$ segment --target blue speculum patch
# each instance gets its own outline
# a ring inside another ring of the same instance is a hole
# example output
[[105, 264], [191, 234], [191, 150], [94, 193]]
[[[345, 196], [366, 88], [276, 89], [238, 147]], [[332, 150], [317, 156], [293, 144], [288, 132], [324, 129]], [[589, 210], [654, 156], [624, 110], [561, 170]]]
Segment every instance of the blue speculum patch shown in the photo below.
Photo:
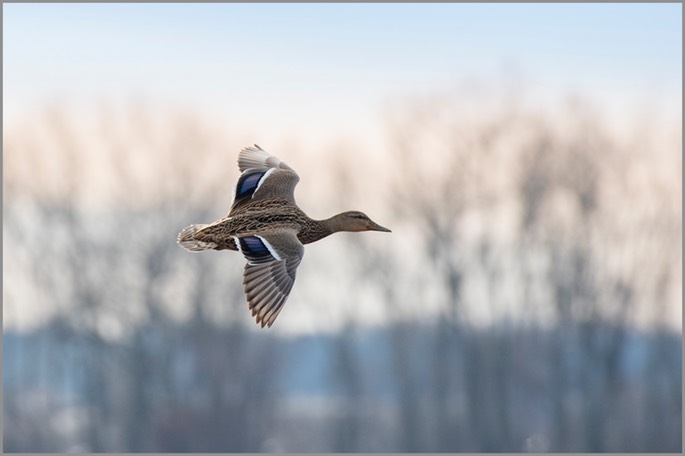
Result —
[[242, 252], [246, 255], [256, 257], [271, 256], [268, 250], [260, 238], [253, 236], [245, 237], [239, 239], [241, 247]]
[[242, 176], [239, 180], [237, 186], [237, 196], [240, 197], [253, 193], [257, 187], [260, 180], [264, 173], [262, 172], [257, 172]]

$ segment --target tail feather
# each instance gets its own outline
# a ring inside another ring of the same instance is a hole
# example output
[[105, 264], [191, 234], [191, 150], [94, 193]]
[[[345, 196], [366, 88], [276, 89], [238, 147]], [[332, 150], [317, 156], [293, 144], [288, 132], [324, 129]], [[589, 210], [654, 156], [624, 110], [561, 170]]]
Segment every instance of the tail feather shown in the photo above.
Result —
[[192, 252], [197, 252], [216, 248], [217, 244], [213, 242], [208, 242], [195, 239], [195, 236], [197, 232], [208, 226], [208, 224], [194, 224], [186, 227], [179, 233], [177, 241], [178, 244], [185, 249]]

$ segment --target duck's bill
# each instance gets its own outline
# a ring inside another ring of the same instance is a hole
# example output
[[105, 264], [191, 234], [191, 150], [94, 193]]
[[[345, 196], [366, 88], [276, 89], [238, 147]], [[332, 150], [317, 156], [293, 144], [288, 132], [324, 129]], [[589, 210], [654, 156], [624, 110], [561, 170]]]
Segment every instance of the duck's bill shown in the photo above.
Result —
[[385, 232], [391, 232], [391, 230], [380, 225], [374, 222], [372, 222], [370, 229], [371, 230]]

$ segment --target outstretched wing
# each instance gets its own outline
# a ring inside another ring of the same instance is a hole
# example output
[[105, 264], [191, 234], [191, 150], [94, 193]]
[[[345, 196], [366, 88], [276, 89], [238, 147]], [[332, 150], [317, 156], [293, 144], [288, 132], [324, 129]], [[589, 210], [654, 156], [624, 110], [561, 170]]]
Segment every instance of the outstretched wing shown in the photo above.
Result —
[[237, 247], [248, 261], [244, 271], [244, 290], [250, 309], [258, 324], [271, 326], [280, 312], [288, 297], [294, 283], [296, 272], [304, 253], [304, 248], [298, 239], [294, 230], [278, 230], [268, 234], [239, 237], [234, 238]]
[[248, 147], [239, 152], [238, 164], [241, 174], [236, 185], [233, 203], [229, 215], [236, 209], [254, 200], [275, 198], [287, 200], [295, 204], [294, 189], [299, 180], [297, 173], [284, 162], [266, 152], [256, 145]]

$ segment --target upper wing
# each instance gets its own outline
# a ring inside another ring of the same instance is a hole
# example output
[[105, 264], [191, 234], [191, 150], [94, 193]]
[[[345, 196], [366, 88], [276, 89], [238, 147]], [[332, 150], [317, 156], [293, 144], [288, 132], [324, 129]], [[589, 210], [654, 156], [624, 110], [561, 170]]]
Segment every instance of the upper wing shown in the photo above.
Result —
[[268, 234], [239, 237], [234, 238], [238, 248], [248, 261], [244, 271], [244, 290], [250, 309], [258, 324], [271, 326], [280, 312], [288, 297], [294, 283], [296, 272], [304, 253], [304, 247], [299, 241], [294, 230], [279, 230]]
[[239, 207], [253, 200], [260, 199], [274, 198], [285, 199], [295, 204], [294, 189], [299, 180], [297, 173], [284, 162], [255, 145], [242, 150], [239, 155], [238, 164], [241, 174], [236, 185], [233, 203], [229, 214]]

